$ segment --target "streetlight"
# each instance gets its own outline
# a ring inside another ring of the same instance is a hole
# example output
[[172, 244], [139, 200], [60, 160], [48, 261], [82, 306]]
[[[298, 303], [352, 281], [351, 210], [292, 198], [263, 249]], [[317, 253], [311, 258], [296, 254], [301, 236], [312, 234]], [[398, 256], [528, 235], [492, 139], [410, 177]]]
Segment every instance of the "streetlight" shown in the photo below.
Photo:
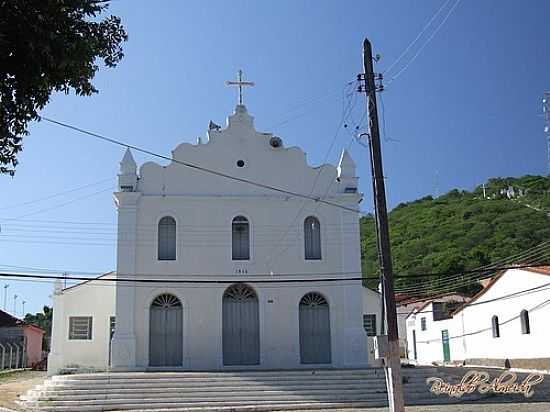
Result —
[[18, 296], [16, 293], [14, 296], [14, 312], [13, 310], [14, 316], [16, 316], [16, 304]]
[[25, 305], [26, 301], [24, 299], [22, 302], [22, 316], [24, 319], [25, 315]]
[[7, 289], [9, 288], [9, 284], [5, 284], [4, 287], [4, 310], [7, 310]]

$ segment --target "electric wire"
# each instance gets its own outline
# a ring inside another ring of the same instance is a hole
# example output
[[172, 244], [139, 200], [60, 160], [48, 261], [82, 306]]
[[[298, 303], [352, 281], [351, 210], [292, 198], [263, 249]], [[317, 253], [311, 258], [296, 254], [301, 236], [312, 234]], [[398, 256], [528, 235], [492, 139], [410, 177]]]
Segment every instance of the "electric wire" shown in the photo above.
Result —
[[396, 74], [392, 76], [390, 80], [388, 81], [387, 86], [391, 85], [396, 79], [400, 77], [403, 72], [407, 70], [410, 65], [414, 62], [419, 55], [424, 49], [431, 41], [443, 26], [457, 7], [460, 4], [461, 0], [456, 0], [455, 4], [453, 5], [440, 23], [433, 32], [412, 57]]
[[[413, 294], [417, 292], [424, 293], [429, 290], [430, 294], [437, 293], [441, 293], [450, 290], [456, 290], [460, 288], [473, 285], [483, 280], [493, 277], [498, 265], [503, 266], [522, 263], [533, 264], [539, 264], [541, 259], [550, 260], [550, 253], [546, 250], [536, 250], [540, 248], [549, 246], [547, 241], [533, 248], [529, 249], [532, 252], [515, 255], [511, 258], [502, 259], [494, 264], [487, 266], [483, 266], [474, 270], [469, 273], [464, 273], [449, 277], [444, 277], [436, 286], [419, 284], [414, 287], [400, 287], [396, 285], [396, 292], [408, 294]], [[475, 279], [473, 275], [478, 275]]]
[[95, 182], [60, 192], [52, 194], [47, 196], [24, 202], [0, 207], [0, 211], [5, 210], [22, 207], [28, 205], [35, 204], [42, 201], [48, 200], [81, 190], [89, 187], [96, 186], [99, 184], [114, 180], [114, 176], [109, 178], [103, 179]]
[[401, 60], [409, 51], [416, 43], [428, 29], [443, 10], [450, 2], [452, 0], [446, 0], [437, 10], [432, 16], [413, 40], [403, 51], [393, 63], [389, 67], [384, 70], [384, 74], [391, 72], [392, 68], [400, 62]]

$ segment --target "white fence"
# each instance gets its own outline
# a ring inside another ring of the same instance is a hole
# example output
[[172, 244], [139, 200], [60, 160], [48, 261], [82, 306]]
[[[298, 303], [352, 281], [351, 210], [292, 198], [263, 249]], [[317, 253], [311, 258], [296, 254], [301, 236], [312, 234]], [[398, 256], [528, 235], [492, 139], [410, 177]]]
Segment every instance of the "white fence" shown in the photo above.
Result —
[[26, 367], [26, 354], [24, 342], [8, 341], [0, 341], [0, 370], [7, 369], [15, 369], [22, 368]]

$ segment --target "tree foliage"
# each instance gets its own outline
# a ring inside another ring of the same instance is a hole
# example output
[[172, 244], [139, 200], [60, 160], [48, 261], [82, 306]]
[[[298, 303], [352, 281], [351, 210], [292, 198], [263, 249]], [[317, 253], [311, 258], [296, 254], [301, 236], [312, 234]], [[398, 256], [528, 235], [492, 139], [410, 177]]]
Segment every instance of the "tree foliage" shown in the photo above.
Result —
[[40, 119], [38, 112], [46, 105], [53, 91], [68, 93], [72, 90], [78, 95], [89, 95], [99, 92], [91, 82], [99, 68], [98, 61], [102, 61], [105, 66], [114, 67], [123, 58], [122, 42], [128, 39], [119, 17], [111, 16], [99, 19], [108, 7], [107, 1], [93, 0], [0, 0], [0, 173], [14, 175], [18, 162], [17, 155], [22, 149], [22, 137], [27, 135], [29, 122]]
[[[390, 212], [389, 217], [394, 272], [396, 276], [427, 273], [458, 273], [510, 257], [550, 239], [550, 178], [535, 176], [525, 176], [521, 178], [491, 178], [485, 185], [485, 198], [481, 185], [472, 192], [454, 190], [435, 199], [430, 196], [411, 202], [400, 204]], [[361, 245], [364, 276], [377, 276], [379, 271], [373, 217], [369, 215], [361, 219]], [[404, 278], [396, 281], [397, 286], [412, 286], [416, 280]], [[430, 286], [429, 281], [426, 292], [438, 285], [437, 277]], [[513, 188], [513, 195], [508, 189]], [[549, 253], [544, 258], [550, 259]]]

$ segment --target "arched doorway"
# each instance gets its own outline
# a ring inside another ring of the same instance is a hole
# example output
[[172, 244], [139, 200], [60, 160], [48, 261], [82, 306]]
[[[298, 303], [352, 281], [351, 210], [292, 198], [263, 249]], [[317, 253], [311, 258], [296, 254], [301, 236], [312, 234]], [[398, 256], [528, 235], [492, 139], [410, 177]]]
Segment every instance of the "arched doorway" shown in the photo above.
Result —
[[310, 292], [303, 296], [299, 304], [299, 323], [300, 345], [300, 356], [302, 364], [320, 364], [331, 363], [331, 347], [330, 316], [329, 305], [326, 299], [318, 293]]
[[182, 324], [182, 305], [180, 301], [176, 296], [169, 294], [163, 294], [156, 297], [152, 303], [150, 309], [150, 321], [149, 326], [150, 332], [149, 355], [149, 366], [174, 367], [182, 366], [183, 337]]
[[222, 319], [223, 365], [255, 365], [259, 364], [259, 308], [257, 295], [254, 290], [245, 284], [236, 284], [229, 287], [225, 292], [223, 296], [222, 309]]

